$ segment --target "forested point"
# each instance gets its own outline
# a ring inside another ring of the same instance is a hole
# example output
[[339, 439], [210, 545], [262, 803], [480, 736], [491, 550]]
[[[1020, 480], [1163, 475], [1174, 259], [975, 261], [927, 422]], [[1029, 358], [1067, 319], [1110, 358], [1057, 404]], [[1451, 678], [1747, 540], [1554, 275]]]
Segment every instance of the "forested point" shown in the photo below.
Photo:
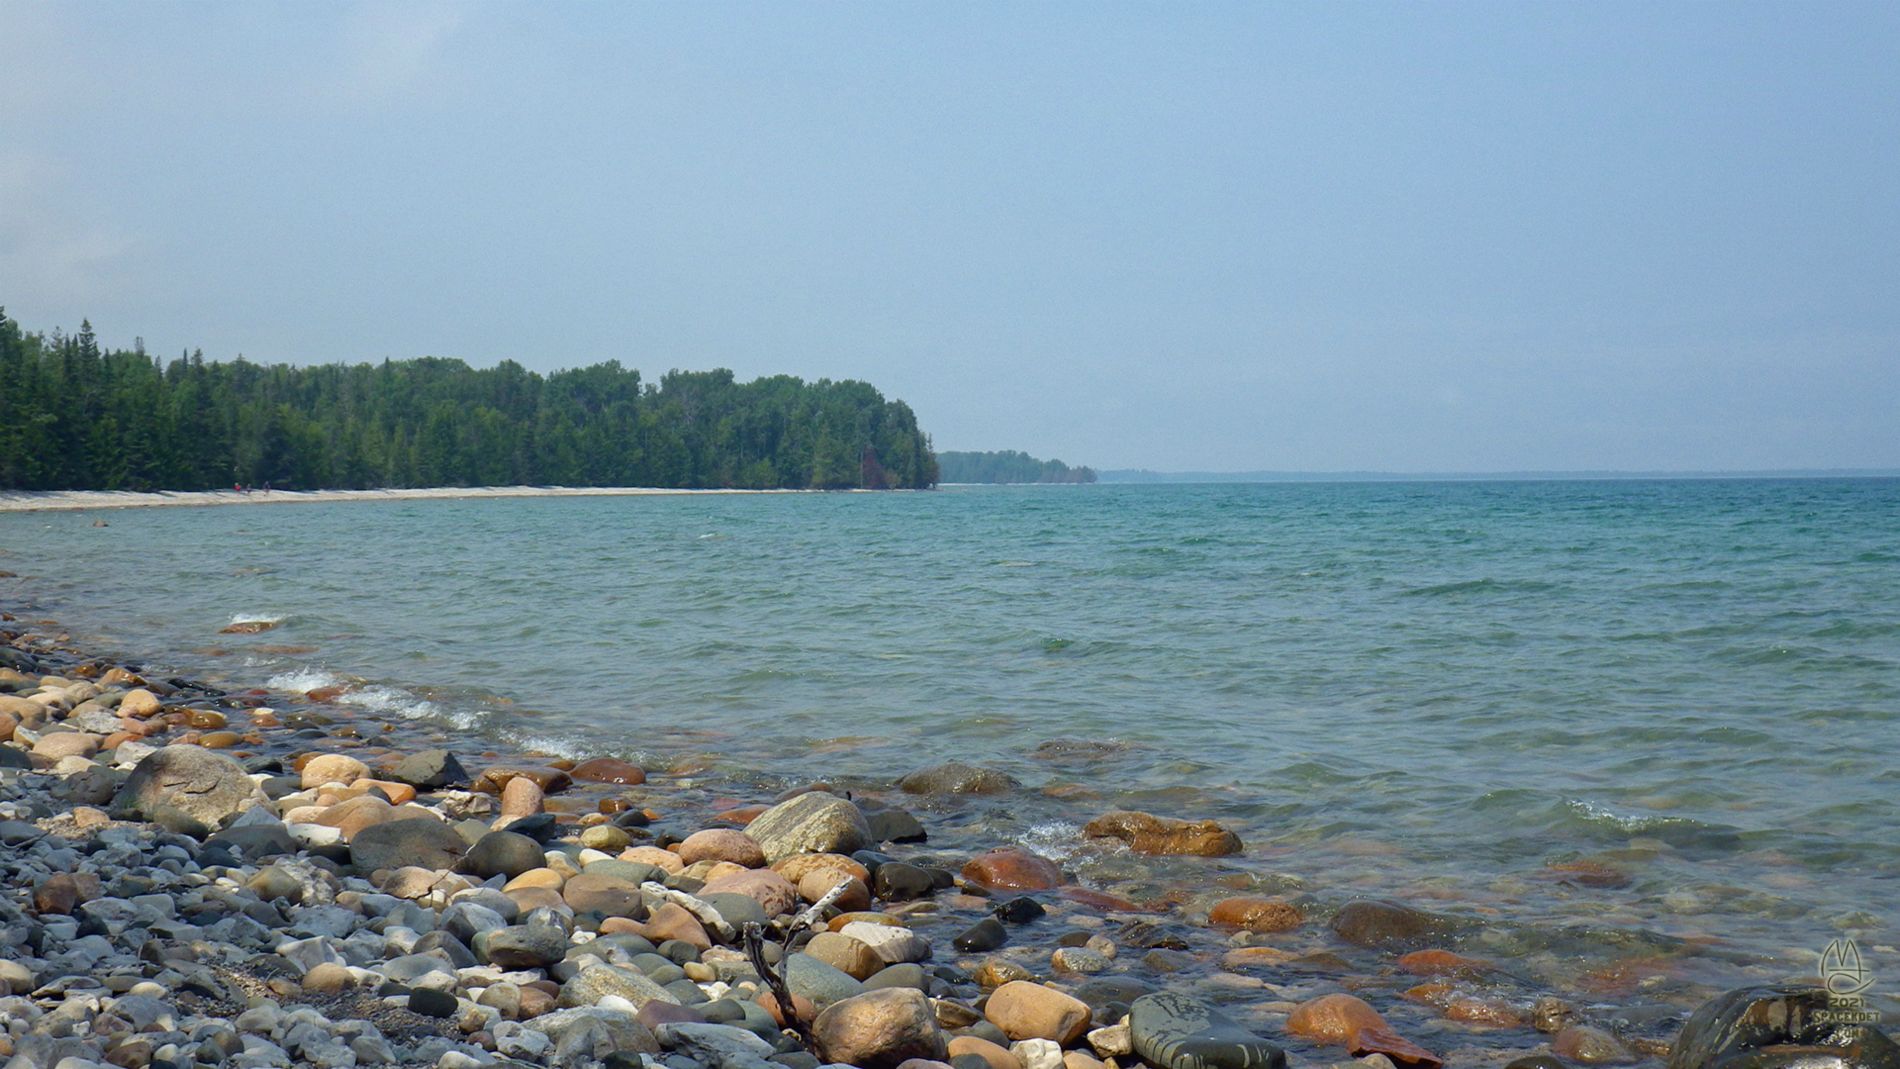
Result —
[[528, 485], [775, 489], [924, 488], [937, 482], [937, 462], [909, 407], [864, 383], [775, 376], [738, 384], [730, 370], [667, 372], [656, 385], [615, 361], [542, 375], [509, 360], [482, 370], [445, 358], [308, 366], [206, 361], [200, 350], [162, 364], [137, 342], [132, 350], [102, 349], [88, 321], [75, 335], [27, 333], [0, 308], [0, 490], [200, 490], [241, 485], [299, 489]]
[[1093, 469], [1083, 466], [1071, 467], [1058, 460], [1043, 461], [1018, 451], [967, 452], [948, 451], [937, 454], [941, 482], [949, 483], [1094, 483], [1098, 475]]

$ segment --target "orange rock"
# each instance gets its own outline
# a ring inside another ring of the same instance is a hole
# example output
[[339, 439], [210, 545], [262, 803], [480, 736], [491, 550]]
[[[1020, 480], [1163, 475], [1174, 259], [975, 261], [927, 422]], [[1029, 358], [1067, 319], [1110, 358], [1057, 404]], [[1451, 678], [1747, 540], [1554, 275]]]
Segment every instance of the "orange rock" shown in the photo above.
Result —
[[1124, 898], [1085, 888], [1071, 886], [1060, 888], [1057, 892], [1059, 897], [1098, 910], [1114, 912], [1154, 912], [1154, 910], [1137, 904]]
[[1084, 835], [1099, 838], [1114, 838], [1126, 841], [1134, 852], [1157, 855], [1182, 855], [1216, 857], [1237, 854], [1242, 851], [1242, 842], [1235, 833], [1210, 820], [1188, 821], [1162, 817], [1142, 812], [1119, 810], [1104, 814], [1089, 822], [1084, 829]]
[[526, 776], [517, 776], [509, 779], [502, 788], [499, 817], [504, 821], [517, 820], [540, 813], [543, 807], [544, 795], [542, 788], [531, 778]]
[[1426, 949], [1405, 954], [1398, 959], [1399, 967], [1414, 974], [1428, 976], [1448, 975], [1473, 976], [1488, 971], [1488, 963], [1441, 949]]
[[1409, 1001], [1421, 1003], [1442, 1009], [1457, 995], [1457, 987], [1451, 983], [1440, 980], [1416, 985], [1401, 993], [1401, 997]]
[[395, 819], [398, 813], [385, 799], [375, 795], [363, 795], [329, 806], [313, 823], [338, 828], [346, 843], [365, 827]]
[[964, 1035], [951, 1038], [948, 1045], [948, 1056], [954, 1058], [963, 1055], [974, 1055], [980, 1058], [992, 1069], [1023, 1069], [1020, 1060], [1006, 1048], [977, 1036]]
[[717, 878], [706, 883], [699, 893], [701, 897], [721, 893], [735, 893], [757, 900], [768, 916], [775, 916], [790, 911], [798, 902], [796, 889], [780, 875], [765, 869], [743, 871]]
[[859, 921], [896, 927], [907, 927], [902, 919], [885, 913], [873, 911], [852, 911], [840, 915], [829, 922], [827, 926], [830, 931], [838, 932], [847, 924]]
[[680, 940], [703, 951], [711, 947], [712, 941], [700, 921], [681, 906], [671, 902], [661, 905], [641, 927], [639, 933], [657, 945], [668, 940]]
[[834, 902], [837, 908], [849, 911], [869, 909], [872, 904], [871, 894], [865, 883], [855, 877], [845, 876], [833, 871], [812, 870], [800, 881], [797, 888], [800, 898], [807, 902], [816, 902], [836, 887], [841, 881], [845, 883], [846, 889]]
[[1275, 899], [1258, 897], [1239, 897], [1223, 900], [1215, 905], [1209, 915], [1210, 922], [1219, 926], [1242, 928], [1259, 933], [1283, 932], [1298, 927], [1304, 919], [1299, 909], [1289, 903]]
[[1347, 1044], [1356, 1033], [1369, 1028], [1382, 1029], [1387, 1025], [1380, 1014], [1364, 1001], [1342, 992], [1318, 997], [1301, 1004], [1288, 1016], [1285, 1027], [1289, 1033], [1317, 1042], [1329, 1044]]
[[725, 861], [748, 868], [764, 867], [766, 857], [758, 842], [742, 831], [731, 829], [708, 829], [694, 833], [674, 847], [680, 858], [687, 866], [703, 860]]
[[653, 846], [636, 846], [622, 851], [617, 857], [621, 860], [637, 862], [654, 865], [663, 869], [670, 874], [677, 874], [686, 867], [684, 862], [676, 853]]
[[748, 805], [719, 812], [712, 819], [718, 823], [738, 825], [742, 827], [750, 823], [772, 807], [768, 805]]
[[307, 789], [333, 783], [349, 785], [369, 776], [369, 769], [362, 761], [350, 756], [338, 754], [320, 754], [312, 757], [304, 763], [300, 771], [302, 786]]
[[484, 793], [501, 795], [508, 783], [520, 778], [525, 778], [535, 783], [546, 794], [558, 793], [572, 786], [572, 777], [566, 772], [550, 768], [527, 766], [496, 766], [484, 770], [471, 785], [471, 789]]
[[1627, 887], [1633, 881], [1629, 874], [1604, 863], [1587, 859], [1553, 863], [1546, 865], [1546, 875], [1561, 882], [1585, 887], [1613, 889]]
[[417, 793], [416, 789], [409, 785], [396, 782], [370, 779], [357, 781], [357, 785], [369, 787], [379, 791], [393, 804], [398, 805], [415, 800]]
[[1223, 968], [1233, 969], [1254, 966], [1277, 966], [1293, 960], [1299, 955], [1279, 948], [1266, 946], [1250, 946], [1228, 951], [1222, 958]]
[[855, 878], [868, 884], [871, 878], [869, 870], [857, 861], [844, 855], [828, 853], [794, 854], [771, 866], [773, 870], [786, 877], [788, 881], [798, 885], [811, 872], [821, 870], [837, 873], [840, 879], [846, 876]]
[[609, 757], [597, 757], [574, 766], [569, 774], [573, 780], [614, 784], [633, 785], [646, 783], [646, 775], [643, 769], [626, 761]]
[[1361, 1029], [1348, 1043], [1348, 1051], [1356, 1058], [1362, 1058], [1375, 1053], [1384, 1055], [1400, 1069], [1441, 1069], [1443, 1062], [1439, 1057], [1422, 1047], [1393, 1033], [1387, 1027]]
[[1449, 1019], [1467, 1023], [1499, 1027], [1520, 1027], [1523, 1023], [1523, 1016], [1513, 1007], [1506, 1003], [1469, 996], [1452, 998], [1444, 1007], [1444, 1014]]
[[1065, 882], [1062, 872], [1054, 862], [1025, 850], [1013, 848], [1001, 848], [976, 857], [965, 865], [962, 874], [966, 880], [991, 889], [1002, 890], [1044, 890], [1058, 887]]

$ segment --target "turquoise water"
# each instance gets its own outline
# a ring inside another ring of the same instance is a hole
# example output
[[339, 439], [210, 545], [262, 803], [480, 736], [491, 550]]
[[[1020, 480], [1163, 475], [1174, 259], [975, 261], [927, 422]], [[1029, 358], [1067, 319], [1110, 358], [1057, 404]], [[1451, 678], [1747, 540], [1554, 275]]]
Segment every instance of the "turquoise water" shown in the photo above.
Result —
[[[1150, 898], [1218, 872], [1335, 900], [1371, 893], [1485, 912], [1517, 926], [1496, 950], [1558, 961], [1596, 930], [1695, 940], [1720, 951], [1689, 971], [1701, 981], [1800, 973], [1835, 933], [1855, 933], [1877, 971], [1893, 948], [1900, 840], [1900, 481], [1736, 480], [950, 488], [936, 493], [402, 502], [106, 512], [0, 515], [0, 566], [26, 576], [8, 582], [86, 642], [234, 680], [296, 688], [354, 679], [353, 702], [567, 754], [621, 753], [660, 767], [708, 767], [762, 787], [824, 777], [872, 789], [920, 765], [956, 757], [1008, 769], [1027, 789], [1004, 804], [955, 809], [942, 818], [948, 845], [1016, 838], [1063, 857], [1100, 886]], [[1138, 861], [1086, 847], [1075, 825], [1115, 803], [1226, 822], [1243, 831], [1249, 854], [1211, 869]], [[1628, 875], [1626, 886], [1579, 886], [1548, 867], [1582, 859]], [[235, 617], [281, 620], [261, 636], [218, 636]], [[1051, 738], [1113, 744], [1038, 751]]]

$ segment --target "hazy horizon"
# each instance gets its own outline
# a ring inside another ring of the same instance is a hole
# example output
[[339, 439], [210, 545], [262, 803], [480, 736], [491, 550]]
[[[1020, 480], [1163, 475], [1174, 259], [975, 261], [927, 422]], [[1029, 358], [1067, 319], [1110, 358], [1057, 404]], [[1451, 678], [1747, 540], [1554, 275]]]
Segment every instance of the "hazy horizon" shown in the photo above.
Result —
[[1900, 108], [1900, 10], [1888, 5], [1081, 5], [922, 7], [532, 7], [516, 4], [30, 4], [0, 0], [0, 138], [0, 306], [30, 330], [74, 329], [88, 317], [107, 344], [299, 364], [437, 355], [546, 370], [616, 359], [653, 377], [673, 367], [865, 380], [910, 403], [938, 449], [1014, 449], [1105, 470], [1437, 473], [1896, 469], [1893, 399], [1900, 384]]

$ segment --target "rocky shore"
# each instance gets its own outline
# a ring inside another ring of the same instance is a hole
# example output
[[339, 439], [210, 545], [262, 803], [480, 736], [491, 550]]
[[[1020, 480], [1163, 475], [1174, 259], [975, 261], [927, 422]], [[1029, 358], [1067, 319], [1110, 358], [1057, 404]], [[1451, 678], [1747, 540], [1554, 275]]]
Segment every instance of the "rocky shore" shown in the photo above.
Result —
[[[227, 690], [85, 655], [49, 628], [0, 614], [0, 1052], [6, 1069], [222, 1066], [663, 1066], [667, 1069], [943, 1069], [1252, 1069], [1290, 1064], [1401, 1067], [1668, 1063], [1668, 1067], [1900, 1067], [1900, 1050], [1817, 987], [1752, 987], [1718, 995], [1685, 1020], [1634, 1020], [1616, 1006], [1543, 991], [1487, 956], [1481, 919], [1373, 897], [1332, 906], [1255, 887], [1210, 888], [1195, 904], [1135, 902], [1075, 884], [1060, 864], [1015, 845], [950, 855], [932, 846], [931, 801], [1009, 789], [997, 772], [959, 764], [916, 771], [873, 793], [817, 783], [770, 798], [709, 795], [610, 756], [577, 762], [487, 751], [479, 741], [432, 738], [415, 726], [325, 714], [322, 696]], [[1084, 833], [1138, 856], [1228, 857], [1246, 850], [1238, 835], [1215, 822], [1117, 810], [1096, 815]]]

